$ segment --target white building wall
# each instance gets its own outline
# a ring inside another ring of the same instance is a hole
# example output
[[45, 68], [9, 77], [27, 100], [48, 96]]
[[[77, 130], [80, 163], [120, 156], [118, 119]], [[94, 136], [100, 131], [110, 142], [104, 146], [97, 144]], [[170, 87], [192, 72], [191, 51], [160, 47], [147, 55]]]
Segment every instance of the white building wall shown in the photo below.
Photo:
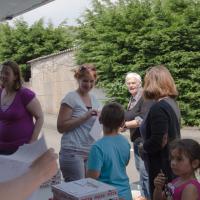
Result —
[[39, 100], [42, 106], [44, 112], [53, 114], [57, 114], [60, 106], [60, 100], [64, 97], [66, 93], [76, 88], [77, 86], [76, 80], [74, 78], [74, 74], [73, 70], [74, 70], [76, 66], [74, 58], [74, 53], [75, 52], [71, 51], [60, 54], [47, 57], [48, 58], [37, 59], [31, 62], [31, 73], [30, 88], [36, 93]]

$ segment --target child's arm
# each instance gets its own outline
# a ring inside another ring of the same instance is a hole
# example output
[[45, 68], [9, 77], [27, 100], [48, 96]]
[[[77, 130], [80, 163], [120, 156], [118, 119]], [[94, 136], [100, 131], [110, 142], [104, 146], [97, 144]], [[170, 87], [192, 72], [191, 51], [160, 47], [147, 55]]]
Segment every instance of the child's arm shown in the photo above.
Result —
[[100, 172], [99, 171], [89, 170], [88, 170], [86, 174], [86, 177], [89, 177], [94, 179], [98, 179], [100, 175]]
[[192, 200], [199, 200], [200, 196], [199, 197], [199, 193], [195, 185], [191, 184], [188, 184], [184, 189], [182, 193], [181, 200], [189, 200], [187, 199]]
[[91, 148], [90, 151], [88, 159], [88, 163], [86, 164], [88, 164], [87, 168], [86, 177], [95, 178], [93, 179], [98, 179], [100, 175], [102, 166], [103, 164], [103, 155], [102, 150], [98, 147], [99, 146], [94, 144]]
[[165, 200], [166, 198], [163, 192], [163, 189], [166, 179], [163, 173], [159, 173], [155, 179], [154, 178], [154, 183], [155, 187], [153, 195], [153, 200]]

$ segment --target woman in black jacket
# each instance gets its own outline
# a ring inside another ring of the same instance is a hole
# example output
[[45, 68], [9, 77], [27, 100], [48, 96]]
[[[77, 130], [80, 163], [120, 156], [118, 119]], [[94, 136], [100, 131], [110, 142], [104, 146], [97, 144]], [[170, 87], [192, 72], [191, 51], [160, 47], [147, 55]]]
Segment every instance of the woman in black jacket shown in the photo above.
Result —
[[180, 137], [180, 111], [177, 104], [175, 99], [178, 94], [174, 81], [168, 69], [164, 66], [156, 66], [149, 69], [146, 74], [144, 81], [144, 97], [147, 99], [155, 100], [154, 105], [150, 109], [147, 115], [140, 128], [140, 131], [144, 141], [143, 145], [141, 148], [142, 153], [149, 177], [149, 186], [151, 198], [153, 197], [153, 193], [154, 187], [153, 181], [156, 176], [161, 170], [165, 174], [169, 182], [174, 176], [170, 167], [168, 146], [169, 142], [175, 139]]

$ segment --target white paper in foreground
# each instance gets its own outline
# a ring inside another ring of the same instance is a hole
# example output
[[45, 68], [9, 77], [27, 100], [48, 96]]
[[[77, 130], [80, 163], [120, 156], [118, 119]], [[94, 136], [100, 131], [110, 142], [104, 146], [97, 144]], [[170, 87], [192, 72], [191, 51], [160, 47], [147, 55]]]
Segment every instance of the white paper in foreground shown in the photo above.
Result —
[[[32, 161], [33, 161], [45, 152], [47, 151], [47, 147], [44, 136], [43, 135], [40, 139], [35, 142], [31, 144], [25, 144], [19, 147], [19, 149], [15, 153], [10, 156], [13, 160], [16, 160], [21, 161], [27, 163], [32, 163]], [[6, 157], [8, 157], [7, 155]]]
[[92, 128], [91, 129], [89, 134], [90, 134], [95, 141], [96, 141], [101, 138], [103, 137], [102, 126], [99, 122], [99, 118], [97, 117], [94, 123]]
[[[31, 163], [38, 157], [44, 153], [47, 149], [47, 148], [44, 137], [43, 135], [39, 140], [31, 144], [26, 144], [22, 146], [18, 149], [18, 151], [11, 155], [7, 156], [0, 155], [0, 182], [1, 182], [13, 179], [21, 175], [25, 172], [26, 172]], [[34, 194], [27, 200], [36, 200], [34, 197], [35, 194]]]

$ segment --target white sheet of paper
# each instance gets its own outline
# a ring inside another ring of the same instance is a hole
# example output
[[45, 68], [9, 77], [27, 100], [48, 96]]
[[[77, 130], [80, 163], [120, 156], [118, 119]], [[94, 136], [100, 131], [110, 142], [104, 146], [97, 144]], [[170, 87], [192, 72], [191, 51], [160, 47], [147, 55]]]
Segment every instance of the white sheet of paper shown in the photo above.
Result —
[[[11, 155], [7, 156], [0, 155], [0, 180], [1, 182], [13, 179], [23, 174], [28, 168], [32, 162], [33, 161], [47, 150], [46, 142], [45, 141], [44, 136], [42, 136], [39, 140], [31, 144], [26, 144], [22, 146], [18, 149], [18, 151]], [[37, 191], [33, 193], [28, 200], [38, 200], [34, 198], [37, 192]]]
[[95, 141], [96, 141], [101, 138], [103, 137], [103, 133], [102, 130], [103, 130], [102, 126], [99, 122], [99, 118], [97, 117], [94, 123], [92, 128], [91, 129], [89, 134], [90, 134]]
[[45, 152], [47, 149], [47, 147], [44, 136], [41, 137], [41, 138], [33, 143], [29, 144], [25, 144], [19, 147], [19, 149], [13, 154], [9, 156], [13, 160], [21, 161], [26, 163], [30, 163]]

